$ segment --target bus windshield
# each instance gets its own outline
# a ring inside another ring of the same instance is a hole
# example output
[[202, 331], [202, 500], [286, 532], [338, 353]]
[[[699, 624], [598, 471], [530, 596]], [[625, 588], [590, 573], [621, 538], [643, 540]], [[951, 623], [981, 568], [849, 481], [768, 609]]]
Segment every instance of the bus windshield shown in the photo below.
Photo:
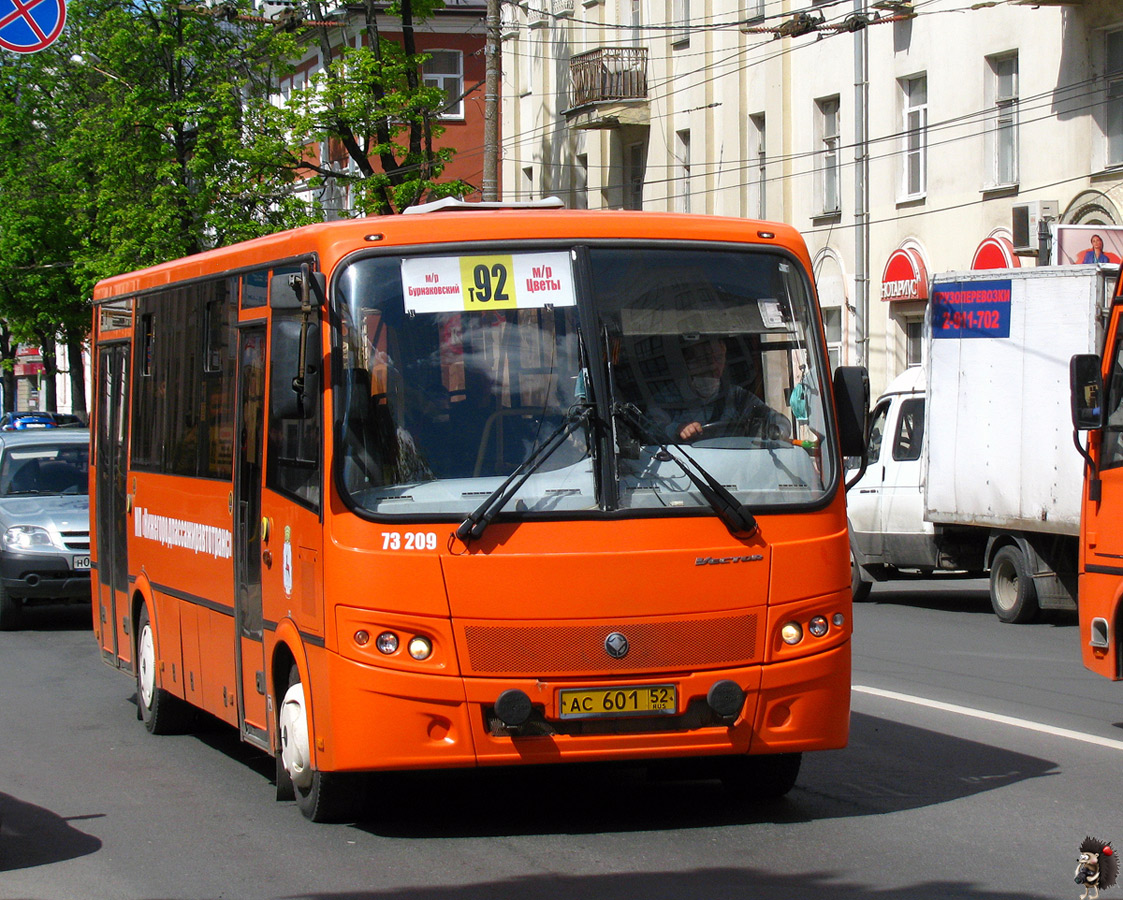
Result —
[[[503, 511], [508, 514], [588, 511], [607, 508], [705, 510], [709, 503], [675, 458], [686, 455], [751, 510], [819, 502], [835, 485], [834, 453], [828, 450], [823, 368], [808, 280], [795, 260], [770, 250], [674, 246], [508, 251], [505, 256], [370, 256], [348, 263], [336, 280], [336, 345], [341, 358], [336, 411], [339, 478], [354, 507], [372, 514], [459, 516], [471, 511], [582, 408], [595, 406], [601, 427], [576, 427], [520, 485]], [[609, 454], [616, 483], [606, 487], [597, 457]]]

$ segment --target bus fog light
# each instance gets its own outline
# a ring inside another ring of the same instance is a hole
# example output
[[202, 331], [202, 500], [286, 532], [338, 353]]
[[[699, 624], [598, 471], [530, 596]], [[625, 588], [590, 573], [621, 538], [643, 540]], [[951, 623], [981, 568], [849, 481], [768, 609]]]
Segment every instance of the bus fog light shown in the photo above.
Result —
[[808, 625], [809, 632], [815, 637], [819, 638], [827, 634], [829, 627], [826, 617], [820, 616], [815, 616], [810, 621]]
[[398, 649], [399, 645], [399, 640], [396, 634], [387, 631], [379, 634], [376, 640], [377, 649], [383, 654], [388, 655], [395, 653]]
[[798, 644], [802, 639], [803, 635], [802, 627], [796, 622], [788, 622], [781, 628], [781, 636], [784, 642], [790, 645]]
[[432, 654], [432, 646], [431, 642], [427, 637], [417, 636], [410, 640], [408, 647], [408, 651], [411, 657], [418, 661], [427, 659]]
[[834, 626], [838, 627], [842, 627], [845, 621], [845, 616], [841, 613], [835, 613], [832, 617], [832, 622]]
[[355, 643], [360, 646], [365, 646], [369, 643], [371, 635], [368, 631], [360, 629], [355, 632], [354, 637]]

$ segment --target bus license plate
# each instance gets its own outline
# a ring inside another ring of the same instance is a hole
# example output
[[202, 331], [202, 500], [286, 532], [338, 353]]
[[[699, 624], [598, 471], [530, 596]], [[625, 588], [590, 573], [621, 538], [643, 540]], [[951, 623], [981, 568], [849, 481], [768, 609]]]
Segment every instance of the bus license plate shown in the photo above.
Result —
[[672, 685], [650, 685], [648, 686], [582, 689], [564, 689], [559, 691], [559, 714], [562, 719], [601, 717], [613, 717], [648, 714], [675, 714], [677, 710], [676, 686]]
[[90, 555], [73, 556], [72, 568], [75, 570], [88, 570], [91, 566]]

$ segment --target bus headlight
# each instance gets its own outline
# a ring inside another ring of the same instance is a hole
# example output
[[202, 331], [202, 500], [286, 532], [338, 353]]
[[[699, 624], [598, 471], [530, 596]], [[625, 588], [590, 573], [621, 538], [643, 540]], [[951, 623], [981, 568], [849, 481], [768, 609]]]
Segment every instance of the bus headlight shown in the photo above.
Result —
[[785, 644], [794, 645], [800, 642], [803, 637], [803, 629], [799, 623], [793, 621], [785, 624], [781, 630], [781, 636]]
[[415, 636], [410, 641], [408, 645], [408, 652], [413, 659], [420, 661], [427, 659], [432, 653], [432, 643], [428, 638], [421, 636]]
[[812, 636], [819, 638], [827, 634], [829, 627], [826, 617], [820, 615], [812, 618], [808, 624], [808, 629]]
[[376, 646], [379, 651], [386, 655], [390, 655], [396, 652], [399, 646], [399, 640], [397, 635], [392, 632], [386, 631], [379, 634], [376, 640]]

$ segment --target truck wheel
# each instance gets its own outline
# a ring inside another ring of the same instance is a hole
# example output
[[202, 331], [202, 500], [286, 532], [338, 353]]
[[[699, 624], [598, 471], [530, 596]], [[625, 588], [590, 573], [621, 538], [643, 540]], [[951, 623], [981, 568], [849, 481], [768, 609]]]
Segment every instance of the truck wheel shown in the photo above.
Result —
[[[312, 736], [307, 710], [307, 699], [297, 666], [292, 666], [287, 689], [279, 713], [279, 723], [281, 750], [279, 756], [281, 766], [292, 788], [297, 805], [304, 816], [315, 823], [351, 821], [364, 800], [361, 776], [345, 773], [324, 773], [313, 768], [311, 756]], [[278, 769], [278, 799], [282, 799], [282, 771]]]
[[1034, 621], [1039, 611], [1036, 589], [1023, 553], [1017, 546], [1005, 546], [998, 550], [992, 562], [990, 576], [990, 599], [996, 616], [1004, 623], [1022, 624]]
[[856, 603], [865, 601], [869, 596], [872, 586], [872, 581], [868, 580], [864, 570], [856, 562], [853, 552], [851, 551], [850, 559], [851, 561], [851, 579], [852, 601]]

